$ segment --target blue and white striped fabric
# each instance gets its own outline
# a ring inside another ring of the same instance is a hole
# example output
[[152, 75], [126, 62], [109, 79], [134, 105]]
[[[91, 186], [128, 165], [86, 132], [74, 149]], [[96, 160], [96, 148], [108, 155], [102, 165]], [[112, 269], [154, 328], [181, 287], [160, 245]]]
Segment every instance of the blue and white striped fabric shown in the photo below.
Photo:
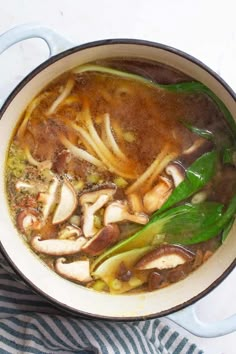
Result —
[[59, 311], [38, 295], [34, 294], [18, 277], [10, 267], [0, 253], [0, 354], [11, 353], [60, 354], [79, 353], [88, 354], [90, 353], [113, 354], [204, 354], [193, 344], [189, 343], [188, 338], [183, 338], [180, 334], [173, 330], [159, 319], [129, 323], [116, 323], [97, 321], [93, 321], [67, 315]]

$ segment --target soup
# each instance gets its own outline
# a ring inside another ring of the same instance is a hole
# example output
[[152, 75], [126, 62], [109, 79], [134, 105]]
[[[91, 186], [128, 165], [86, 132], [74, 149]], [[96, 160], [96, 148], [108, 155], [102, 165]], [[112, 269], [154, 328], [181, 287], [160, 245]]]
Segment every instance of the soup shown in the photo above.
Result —
[[39, 93], [28, 106], [20, 119], [11, 140], [6, 165], [6, 181], [8, 202], [13, 221], [19, 233], [41, 260], [60, 276], [94, 290], [118, 294], [151, 291], [165, 287], [184, 278], [206, 261], [225, 240], [234, 220], [236, 209], [236, 171], [235, 124], [230, 113], [221, 101], [204, 85], [171, 68], [153, 62], [131, 59], [106, 60], [82, 66], [64, 74], [52, 82]]

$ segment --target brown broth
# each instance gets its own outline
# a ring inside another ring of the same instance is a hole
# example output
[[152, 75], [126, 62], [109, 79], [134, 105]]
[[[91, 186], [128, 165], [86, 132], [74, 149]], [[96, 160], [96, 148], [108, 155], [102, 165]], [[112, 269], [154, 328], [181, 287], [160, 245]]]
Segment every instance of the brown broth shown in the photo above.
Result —
[[[19, 221], [22, 210], [28, 210], [40, 218], [42, 214], [42, 204], [39, 199], [40, 193], [47, 193], [48, 187], [54, 175], [62, 181], [67, 178], [75, 189], [78, 197], [86, 190], [91, 189], [94, 185], [114, 182], [118, 176], [110, 170], [102, 170], [87, 162], [79, 159], [71, 154], [69, 160], [61, 140], [62, 135], [78, 147], [93, 153], [93, 149], [87, 146], [69, 124], [73, 122], [86, 129], [83, 113], [84, 106], [88, 103], [96, 131], [103, 140], [104, 114], [109, 113], [113, 133], [121, 150], [130, 161], [126, 166], [128, 171], [141, 175], [152, 163], [165, 146], [179, 156], [196, 141], [197, 136], [184, 127], [180, 120], [183, 119], [199, 128], [209, 130], [214, 134], [216, 143], [220, 141], [227, 146], [231, 140], [230, 130], [221, 112], [211, 99], [202, 94], [179, 94], [148, 86], [136, 81], [111, 75], [92, 72], [85, 72], [81, 74], [66, 73], [51, 83], [42, 91], [46, 95], [32, 113], [23, 136], [19, 137], [16, 130], [11, 142], [6, 171], [6, 179], [9, 204], [14, 222], [18, 230], [29, 243], [36, 234], [43, 239], [57, 239], [62, 229], [74, 223], [69, 218], [58, 224], [52, 225], [52, 210], [43, 226], [39, 228], [29, 228], [23, 233]], [[195, 257], [191, 262], [169, 270], [163, 270], [153, 275], [153, 270], [143, 271], [131, 270], [133, 277], [145, 279], [140, 287], [129, 292], [155, 290], [185, 277], [198, 266], [220, 246], [220, 235], [209, 241], [188, 247], [198, 258], [197, 263]], [[132, 59], [110, 59], [96, 63], [97, 64], [135, 73], [159, 83], [164, 84], [191, 81], [191, 79], [182, 73], [157, 63]], [[236, 192], [236, 171], [235, 167], [219, 163], [216, 176], [205, 187], [209, 201], [217, 201], [226, 205]], [[73, 79], [75, 83], [69, 95], [70, 102], [61, 104], [54, 113], [47, 115], [48, 110], [62, 91], [69, 78]], [[23, 151], [27, 145], [30, 149], [31, 155], [37, 161], [49, 160], [52, 164], [51, 170], [42, 170], [28, 162]], [[127, 186], [120, 188], [119, 183], [114, 199], [122, 200], [126, 198], [125, 189], [134, 182], [125, 178]], [[119, 240], [129, 236], [134, 224], [127, 222], [120, 225], [121, 233]], [[95, 260], [82, 252], [66, 258], [68, 262], [76, 260], [86, 259]], [[16, 185], [19, 180], [28, 183], [32, 183], [38, 187], [30, 190], [26, 188], [17, 189]], [[38, 254], [52, 269], [57, 257]], [[104, 209], [103, 207], [96, 216], [101, 228]], [[78, 225], [80, 226], [82, 214], [80, 206], [72, 213], [80, 218]], [[86, 283], [88, 287], [93, 287], [95, 281]], [[124, 138], [128, 134], [132, 141], [128, 141]], [[23, 114], [18, 126], [22, 124]], [[162, 175], [167, 177], [163, 170]]]

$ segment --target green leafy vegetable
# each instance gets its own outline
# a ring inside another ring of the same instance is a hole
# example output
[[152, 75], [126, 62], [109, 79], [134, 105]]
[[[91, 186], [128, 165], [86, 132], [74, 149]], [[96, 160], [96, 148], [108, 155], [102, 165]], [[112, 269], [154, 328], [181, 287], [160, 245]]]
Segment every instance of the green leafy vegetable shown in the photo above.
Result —
[[[155, 246], [163, 242], [186, 244], [200, 242], [205, 240], [209, 236], [205, 235], [205, 231], [220, 218], [221, 218], [222, 214], [223, 205], [219, 203], [209, 202], [206, 202], [194, 205], [190, 204], [185, 204], [168, 210], [159, 215], [157, 215], [145, 226], [139, 231], [127, 239], [121, 241], [121, 242], [109, 249], [96, 260], [93, 265], [95, 267], [104, 260], [116, 254], [137, 248], [141, 248], [147, 246]], [[160, 233], [162, 237], [157, 237]], [[195, 237], [197, 237], [197, 241], [195, 242]], [[217, 229], [216, 232], [214, 236], [217, 234]]]
[[102, 73], [115, 75], [123, 78], [135, 80], [154, 88], [163, 89], [171, 92], [182, 93], [202, 93], [206, 95], [212, 99], [216, 104], [220, 110], [224, 115], [232, 131], [233, 137], [235, 140], [236, 128], [236, 124], [233, 117], [228, 109], [222, 101], [207, 87], [203, 84], [199, 82], [195, 81], [179, 83], [175, 84], [159, 84], [141, 76], [123, 71], [97, 65], [82, 65], [73, 70], [76, 73], [81, 73], [89, 71], [100, 72]]
[[212, 178], [215, 175], [217, 162], [217, 152], [215, 151], [206, 153], [199, 158], [188, 168], [186, 172], [186, 176], [183, 182], [182, 182], [176, 187], [167, 200], [163, 205], [154, 215], [155, 216], [168, 209], [177, 203], [184, 200], [192, 195], [205, 186]]
[[153, 247], [146, 247], [142, 248], [134, 249], [133, 250], [119, 254], [110, 258], [104, 262], [93, 272], [93, 277], [101, 279], [109, 286], [111, 293], [117, 293], [115, 294], [126, 292], [143, 284], [146, 280], [145, 276], [140, 274], [139, 277], [133, 277], [128, 281], [122, 282], [117, 279], [117, 275], [120, 264], [123, 263], [127, 269], [131, 269], [135, 263], [137, 263], [140, 258], [150, 251]]
[[235, 166], [236, 166], [236, 147], [235, 146], [228, 148], [224, 149], [222, 159], [223, 159], [223, 163], [226, 164], [231, 164]]
[[201, 129], [196, 127], [185, 121], [181, 120], [181, 123], [189, 130], [193, 133], [199, 136], [200, 136], [205, 139], [212, 141], [214, 141], [214, 137], [213, 133], [208, 130], [204, 129]]
[[225, 241], [230, 232], [235, 220], [235, 217], [233, 217], [225, 227], [222, 233], [222, 244]]
[[195, 233], [194, 237], [189, 238], [185, 244], [193, 244], [208, 240], [213, 237], [219, 234], [226, 226], [235, 215], [236, 213], [236, 196], [234, 196], [229, 204], [228, 208], [226, 210], [222, 216], [220, 217], [205, 230], [202, 232]]

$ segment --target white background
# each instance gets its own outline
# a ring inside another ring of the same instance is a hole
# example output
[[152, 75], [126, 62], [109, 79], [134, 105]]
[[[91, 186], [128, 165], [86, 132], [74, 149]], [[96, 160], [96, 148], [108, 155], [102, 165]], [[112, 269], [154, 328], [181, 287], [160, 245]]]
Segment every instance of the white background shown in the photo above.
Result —
[[[133, 0], [121, 0], [117, 1], [105, 0], [94, 1], [90, 0], [0, 0], [0, 34], [18, 24], [29, 22], [38, 22], [51, 27], [76, 43], [80, 43], [107, 38], [137, 38], [155, 41], [173, 46], [195, 56], [217, 72], [236, 90], [236, 72], [235, 68], [236, 56], [236, 39], [235, 12], [236, 4], [234, 0]], [[46, 45], [39, 39], [26, 41], [16, 45], [0, 56], [0, 98], [5, 97], [21, 78], [33, 68], [47, 58], [48, 52]], [[198, 303], [198, 310], [200, 318], [210, 321], [223, 318], [236, 312], [236, 269], [220, 286], [209, 295]], [[194, 337], [187, 332], [178, 328], [184, 335], [204, 349], [206, 354], [236, 354], [236, 332], [223, 337], [212, 339], [205, 339]]]

